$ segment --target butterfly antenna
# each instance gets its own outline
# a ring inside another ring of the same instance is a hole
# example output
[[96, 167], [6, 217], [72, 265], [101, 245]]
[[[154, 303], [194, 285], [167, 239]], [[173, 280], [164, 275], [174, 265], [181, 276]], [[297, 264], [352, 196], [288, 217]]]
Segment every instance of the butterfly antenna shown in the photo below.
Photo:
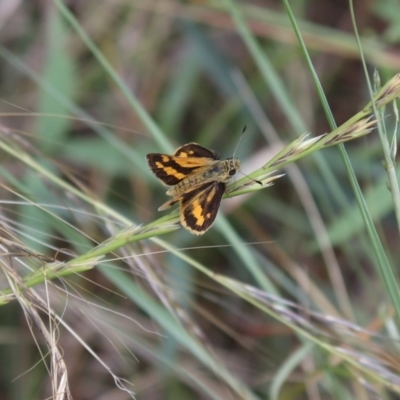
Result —
[[[246, 124], [243, 129], [240, 137], [237, 143], [234, 151], [232, 159], [235, 155], [239, 144], [247, 128]], [[261, 185], [261, 186], [263, 185], [261, 181], [255, 179], [245, 174], [241, 171], [239, 171], [241, 174], [247, 177], [256, 183]]]
[[232, 158], [234, 158], [235, 155], [238, 148], [238, 146], [247, 128], [246, 124], [243, 129], [240, 137], [238, 141], [234, 150]]
[[241, 171], [238, 172], [252, 180], [254, 182], [262, 186], [263, 186], [263, 183], [260, 181], [253, 178], [246, 174]]

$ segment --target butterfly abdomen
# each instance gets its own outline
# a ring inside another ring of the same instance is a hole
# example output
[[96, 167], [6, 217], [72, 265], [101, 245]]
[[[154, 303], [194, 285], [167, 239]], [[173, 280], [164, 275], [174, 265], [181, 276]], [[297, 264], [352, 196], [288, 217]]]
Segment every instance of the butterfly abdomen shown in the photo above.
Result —
[[189, 190], [192, 190], [203, 184], [213, 182], [228, 182], [233, 175], [240, 169], [240, 162], [236, 158], [231, 160], [217, 161], [213, 161], [211, 165], [208, 166], [201, 171], [196, 171], [182, 180], [172, 188], [167, 191], [167, 195], [174, 196], [179, 196]]

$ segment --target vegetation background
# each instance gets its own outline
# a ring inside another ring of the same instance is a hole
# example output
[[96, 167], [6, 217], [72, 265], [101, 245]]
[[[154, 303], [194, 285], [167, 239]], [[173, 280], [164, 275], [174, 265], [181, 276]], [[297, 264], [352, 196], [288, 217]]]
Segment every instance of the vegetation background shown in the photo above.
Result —
[[[71, 0], [35, 1], [8, 0], [0, 2], [0, 201], [1, 206], [0, 345], [0, 398], [4, 400], [25, 399], [210, 399], [397, 399], [400, 391], [398, 295], [399, 224], [395, 216], [396, 192], [388, 189], [382, 140], [376, 131], [344, 145], [321, 150], [288, 165], [273, 187], [225, 200], [216, 225], [201, 238], [173, 226], [157, 209], [166, 200], [165, 189], [152, 175], [145, 162], [147, 152], [169, 152], [193, 140], [218, 152], [223, 159], [232, 155], [244, 125], [248, 128], [236, 152], [247, 174], [257, 170], [284, 147], [308, 131], [311, 138], [334, 130], [312, 75], [318, 77], [337, 126], [347, 121], [370, 101], [367, 80], [378, 70], [382, 85], [400, 71], [400, 3], [396, 0], [363, 1], [311, 0], [286, 1]], [[394, 159], [396, 147], [396, 109], [388, 106], [383, 120]], [[358, 181], [367, 216], [361, 215], [352, 173]], [[363, 50], [358, 48], [351, 11], [352, 6]], [[134, 228], [155, 221], [150, 230]], [[297, 26], [304, 43], [294, 33]], [[346, 165], [344, 151], [352, 165]], [[361, 58], [365, 58], [367, 77]]]

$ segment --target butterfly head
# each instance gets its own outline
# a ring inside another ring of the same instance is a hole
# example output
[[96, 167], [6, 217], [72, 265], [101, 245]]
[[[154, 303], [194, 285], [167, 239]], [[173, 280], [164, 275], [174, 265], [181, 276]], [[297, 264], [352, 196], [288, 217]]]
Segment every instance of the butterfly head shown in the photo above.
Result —
[[239, 159], [235, 158], [229, 158], [227, 159], [228, 173], [230, 177], [231, 177], [241, 170], [241, 164]]

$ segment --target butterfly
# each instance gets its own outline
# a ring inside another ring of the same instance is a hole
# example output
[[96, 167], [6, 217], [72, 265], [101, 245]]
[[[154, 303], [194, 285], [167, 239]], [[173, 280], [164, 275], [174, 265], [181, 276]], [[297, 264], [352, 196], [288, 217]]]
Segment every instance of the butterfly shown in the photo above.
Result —
[[165, 193], [173, 198], [160, 206], [159, 211], [166, 210], [178, 202], [180, 206], [180, 219], [182, 226], [195, 235], [202, 235], [213, 225], [223, 196], [226, 190], [226, 184], [241, 168], [240, 160], [236, 158], [229, 158], [225, 160], [220, 160], [216, 153], [196, 143], [192, 142], [179, 147], [173, 155], [158, 153], [151, 153], [146, 156], [147, 162], [151, 170], [163, 183], [172, 187]]

